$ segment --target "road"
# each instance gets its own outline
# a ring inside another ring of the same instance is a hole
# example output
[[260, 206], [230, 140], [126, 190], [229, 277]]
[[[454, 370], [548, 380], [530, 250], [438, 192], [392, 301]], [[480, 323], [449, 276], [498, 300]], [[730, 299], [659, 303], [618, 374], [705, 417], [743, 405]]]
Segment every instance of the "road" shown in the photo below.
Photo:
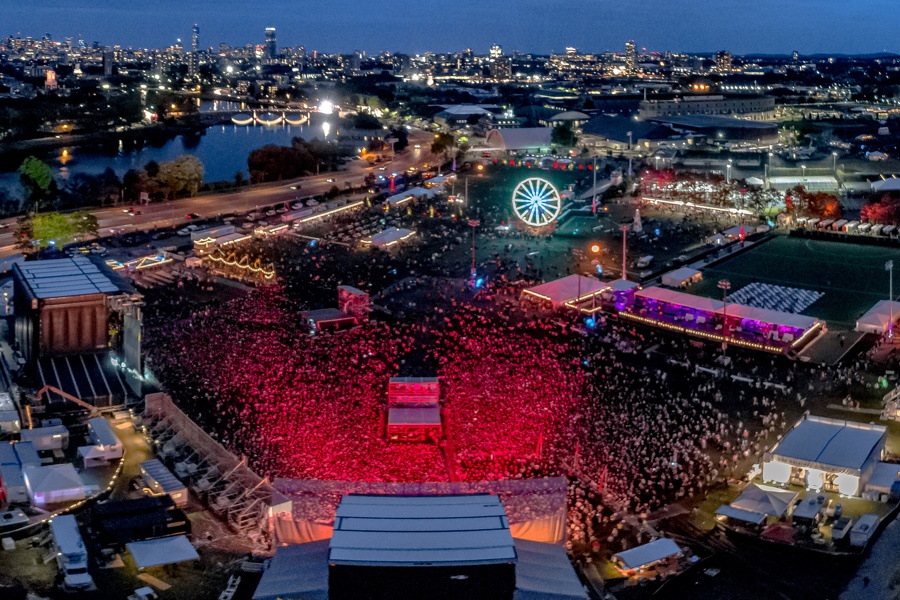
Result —
[[[190, 222], [186, 215], [193, 213], [204, 219], [232, 213], [243, 213], [302, 197], [326, 193], [333, 185], [345, 190], [347, 182], [359, 187], [369, 173], [382, 174], [378, 167], [371, 167], [364, 161], [356, 160], [349, 163], [346, 171], [324, 173], [281, 183], [256, 186], [237, 193], [211, 194], [140, 207], [141, 215], [132, 215], [122, 211], [124, 206], [92, 209], [88, 211], [97, 216], [99, 237], [135, 231], [174, 226]], [[392, 163], [384, 165], [386, 169], [383, 173], [404, 172], [411, 166], [422, 167], [423, 163], [433, 164], [435, 158], [429, 150], [433, 136], [426, 132], [415, 130], [409, 136], [409, 149], [396, 156]], [[7, 227], [0, 232], [0, 259], [16, 254], [14, 235], [16, 228], [16, 218], [8, 218], [0, 222]], [[290, 189], [295, 183], [302, 186], [300, 190]], [[416, 144], [421, 145], [421, 149], [414, 148]]]

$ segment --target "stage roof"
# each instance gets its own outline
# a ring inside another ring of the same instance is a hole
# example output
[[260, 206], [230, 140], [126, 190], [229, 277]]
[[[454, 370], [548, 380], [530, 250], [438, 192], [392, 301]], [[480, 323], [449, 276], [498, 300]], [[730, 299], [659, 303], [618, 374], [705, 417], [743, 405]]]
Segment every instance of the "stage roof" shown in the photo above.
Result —
[[277, 548], [275, 555], [264, 572], [253, 596], [253, 600], [276, 600], [282, 598], [302, 598], [306, 600], [328, 600], [328, 555], [329, 539], [314, 542]]
[[518, 560], [516, 567], [516, 585], [515, 600], [563, 600], [586, 599], [587, 595], [575, 572], [563, 546], [520, 539], [514, 539]]
[[145, 541], [128, 543], [126, 547], [134, 558], [138, 569], [171, 564], [199, 559], [198, 554], [186, 536], [180, 535], [178, 536], [155, 539]]
[[673, 540], [666, 538], [661, 538], [654, 541], [616, 554], [613, 558], [619, 560], [625, 569], [639, 569], [642, 567], [682, 553], [681, 549]]
[[524, 292], [552, 302], [556, 304], [563, 304], [567, 302], [575, 301], [580, 292], [581, 298], [588, 298], [593, 295], [609, 288], [610, 284], [591, 277], [574, 274], [563, 278], [528, 288]]
[[400, 426], [441, 425], [440, 406], [414, 407], [406, 407], [390, 406], [388, 416], [388, 426]]
[[103, 293], [114, 294], [121, 291], [108, 275], [101, 271], [100, 267], [84, 256], [77, 257], [22, 262], [14, 265], [13, 270], [17, 273], [29, 292], [34, 298], [44, 299]]
[[830, 472], [840, 472], [859, 475], [863, 467], [874, 450], [883, 445], [886, 437], [886, 426], [872, 425], [808, 415], [792, 428], [775, 447], [765, 454], [765, 460], [783, 462], [797, 466], [811, 467]]
[[516, 553], [504, 508], [498, 496], [486, 494], [438, 496], [351, 495], [343, 497], [337, 509], [333, 534], [329, 550], [329, 563], [339, 565], [374, 566], [449, 566], [511, 563], [516, 561]]

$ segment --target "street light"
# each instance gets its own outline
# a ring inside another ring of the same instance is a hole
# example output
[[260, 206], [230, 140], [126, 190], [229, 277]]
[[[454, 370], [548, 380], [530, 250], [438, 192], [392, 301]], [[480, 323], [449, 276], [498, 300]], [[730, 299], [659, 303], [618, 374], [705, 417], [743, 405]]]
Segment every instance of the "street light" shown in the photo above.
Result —
[[723, 312], [722, 335], [722, 346], [723, 356], [726, 352], [727, 348], [727, 295], [728, 291], [731, 287], [730, 281], [726, 279], [723, 279], [718, 282], [717, 287], [723, 291]]
[[726, 166], [726, 183], [729, 184], [731, 183], [731, 172], [732, 164], [730, 160]]
[[802, 173], [802, 177], [805, 182], [806, 179], [805, 173], [806, 171], [806, 165], [801, 165]]
[[839, 154], [835, 151], [836, 152], [832, 152], [833, 162], [833, 170], [835, 173], [836, 175], [836, 159], [838, 155]]

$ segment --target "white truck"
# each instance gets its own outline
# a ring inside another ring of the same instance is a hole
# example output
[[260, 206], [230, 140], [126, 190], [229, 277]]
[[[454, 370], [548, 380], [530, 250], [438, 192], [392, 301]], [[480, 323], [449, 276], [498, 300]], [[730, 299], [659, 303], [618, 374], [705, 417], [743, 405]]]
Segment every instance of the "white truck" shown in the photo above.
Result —
[[71, 515], [60, 515], [50, 520], [50, 528], [58, 567], [62, 576], [64, 589], [74, 591], [92, 589], [95, 585], [88, 571], [88, 556], [75, 517]]

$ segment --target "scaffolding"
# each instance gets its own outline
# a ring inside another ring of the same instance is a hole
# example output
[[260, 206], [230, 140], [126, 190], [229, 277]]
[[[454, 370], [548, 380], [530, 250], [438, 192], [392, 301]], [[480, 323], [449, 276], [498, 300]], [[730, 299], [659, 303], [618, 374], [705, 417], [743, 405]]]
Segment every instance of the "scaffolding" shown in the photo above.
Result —
[[173, 473], [235, 531], [260, 539], [268, 528], [267, 514], [274, 490], [267, 478], [262, 478], [249, 468], [245, 459], [239, 459], [206, 433], [174, 404], [170, 396], [163, 394], [147, 395], [145, 409], [145, 428], [163, 462], [173, 465]]

